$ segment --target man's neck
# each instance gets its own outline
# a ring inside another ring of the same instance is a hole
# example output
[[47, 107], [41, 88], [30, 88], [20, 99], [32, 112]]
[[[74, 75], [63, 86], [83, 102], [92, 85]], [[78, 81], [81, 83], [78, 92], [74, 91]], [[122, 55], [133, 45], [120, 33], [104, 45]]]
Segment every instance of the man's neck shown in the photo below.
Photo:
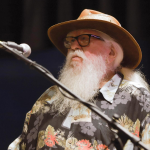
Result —
[[112, 77], [116, 74], [114, 72], [110, 72], [106, 74], [103, 80], [100, 84], [99, 88], [102, 88]]
[[102, 88], [108, 81], [105, 81], [100, 83], [100, 87], [98, 88]]

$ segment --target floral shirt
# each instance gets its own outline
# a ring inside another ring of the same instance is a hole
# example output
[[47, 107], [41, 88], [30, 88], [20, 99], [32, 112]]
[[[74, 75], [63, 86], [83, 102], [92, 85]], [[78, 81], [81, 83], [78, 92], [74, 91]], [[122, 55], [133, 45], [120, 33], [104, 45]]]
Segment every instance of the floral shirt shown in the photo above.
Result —
[[[112, 131], [108, 126], [108, 124], [99, 116], [86, 107], [81, 104], [77, 106], [67, 110], [63, 113], [58, 113], [55, 106], [54, 108], [53, 102], [59, 99], [64, 99], [63, 94], [60, 98], [60, 92], [57, 86], [52, 86], [39, 98], [33, 106], [31, 110], [27, 113], [24, 125], [22, 134], [13, 142], [9, 145], [8, 150], [53, 150], [57, 149], [62, 150], [112, 150], [116, 149], [112, 141], [114, 135]], [[143, 142], [149, 146], [150, 144], [150, 119], [149, 115], [150, 109], [150, 93], [144, 88], [137, 84], [130, 81], [124, 80], [121, 74], [117, 74], [101, 88], [98, 96], [96, 96], [94, 102], [101, 110], [104, 114], [111, 118], [112, 118], [114, 113], [118, 114], [120, 116], [117, 122], [133, 134], [141, 138]], [[120, 136], [124, 144], [125, 144], [124, 149], [127, 150], [132, 150], [134, 146], [130, 141], [121, 135]]]

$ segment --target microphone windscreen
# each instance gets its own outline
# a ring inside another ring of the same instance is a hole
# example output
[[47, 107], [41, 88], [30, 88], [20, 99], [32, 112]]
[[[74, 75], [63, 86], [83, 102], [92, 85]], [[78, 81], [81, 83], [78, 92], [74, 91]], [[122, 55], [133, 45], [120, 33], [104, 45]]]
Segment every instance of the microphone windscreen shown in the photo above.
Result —
[[31, 54], [31, 49], [29, 45], [24, 43], [20, 44], [20, 45], [23, 49], [23, 54], [26, 58], [27, 57]]

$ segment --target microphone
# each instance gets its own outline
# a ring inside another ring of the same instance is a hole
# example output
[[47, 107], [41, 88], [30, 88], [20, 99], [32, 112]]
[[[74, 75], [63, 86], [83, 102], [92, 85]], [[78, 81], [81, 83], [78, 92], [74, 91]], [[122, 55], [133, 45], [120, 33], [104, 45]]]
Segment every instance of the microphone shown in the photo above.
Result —
[[13, 48], [17, 49], [17, 50], [22, 52], [22, 55], [26, 57], [30, 56], [31, 52], [31, 49], [29, 45], [24, 43], [23, 43], [19, 45], [17, 43], [9, 41], [8, 42], [4, 42], [0, 41], [0, 43], [1, 43], [11, 48]]

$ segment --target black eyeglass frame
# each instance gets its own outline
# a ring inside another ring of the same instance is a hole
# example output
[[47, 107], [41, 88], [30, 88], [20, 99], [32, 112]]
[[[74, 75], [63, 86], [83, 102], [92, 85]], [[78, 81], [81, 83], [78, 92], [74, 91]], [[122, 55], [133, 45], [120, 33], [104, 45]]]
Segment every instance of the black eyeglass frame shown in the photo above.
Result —
[[[70, 44], [68, 44], [67, 43], [68, 47], [65, 45], [66, 39], [67, 38], [72, 38], [76, 39], [78, 43], [81, 47], [85, 47], [89, 45], [90, 41], [90, 38], [93, 37], [102, 41], [105, 41], [102, 37], [91, 34], [82, 34], [75, 37], [71, 36], [66, 37], [64, 40], [64, 46], [68, 49], [72, 48], [71, 47], [71, 41]], [[89, 37], [89, 39], [88, 44], [83, 46], [82, 44], [81, 46], [81, 44], [78, 40], [79, 37], [83, 35], [88, 35]], [[69, 42], [68, 40], [67, 42]], [[70, 47], [68, 46], [70, 45]]]

